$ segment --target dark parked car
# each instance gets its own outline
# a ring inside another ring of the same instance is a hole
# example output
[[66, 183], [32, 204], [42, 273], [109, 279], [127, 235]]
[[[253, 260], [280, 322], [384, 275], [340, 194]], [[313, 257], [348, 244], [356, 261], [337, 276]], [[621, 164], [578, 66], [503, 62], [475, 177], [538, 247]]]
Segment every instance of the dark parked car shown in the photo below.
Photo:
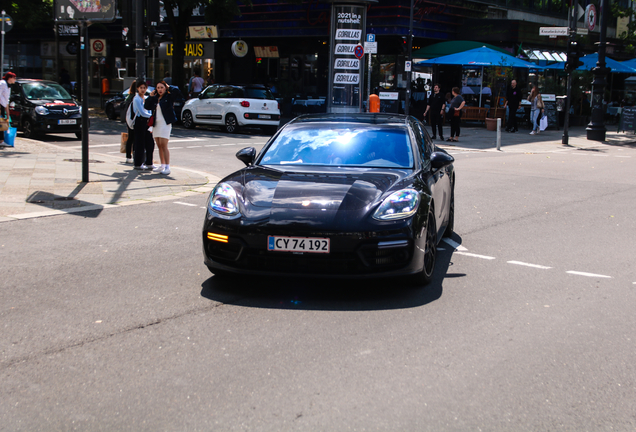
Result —
[[431, 281], [436, 259], [436, 248], [443, 235], [452, 235], [454, 222], [454, 196], [455, 176], [452, 156], [435, 146], [420, 122], [413, 117], [387, 114], [326, 114], [301, 116], [284, 126], [264, 147], [259, 154], [251, 147], [240, 150], [237, 155], [246, 167], [222, 179], [210, 194], [202, 234], [205, 265], [215, 274], [290, 275], [367, 278], [405, 276], [420, 286]]
[[[124, 102], [129, 93], [129, 89], [126, 89], [106, 101], [104, 108], [106, 114], [109, 119], [114, 120], [120, 117], [121, 121], [125, 122], [124, 116], [121, 115], [121, 110]], [[174, 109], [178, 121], [181, 116], [181, 111], [185, 102], [185, 98], [179, 88], [175, 86], [170, 86], [170, 91], [174, 96], [175, 98]], [[151, 85], [146, 92], [146, 97], [155, 89]]]
[[54, 81], [31, 79], [18, 79], [11, 87], [11, 91], [9, 107], [12, 123], [23, 132], [24, 137], [30, 138], [42, 133], [74, 133], [78, 139], [81, 139], [81, 107], [63, 87]]

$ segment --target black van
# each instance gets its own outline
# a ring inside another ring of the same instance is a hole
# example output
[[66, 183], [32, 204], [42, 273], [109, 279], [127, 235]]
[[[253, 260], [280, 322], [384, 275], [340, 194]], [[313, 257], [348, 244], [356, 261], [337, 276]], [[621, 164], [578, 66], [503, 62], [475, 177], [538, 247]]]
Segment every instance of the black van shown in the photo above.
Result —
[[42, 133], [74, 133], [78, 139], [81, 139], [81, 107], [62, 86], [53, 81], [30, 79], [18, 79], [11, 87], [11, 94], [9, 104], [9, 108], [12, 124], [22, 131], [24, 137], [30, 138]]

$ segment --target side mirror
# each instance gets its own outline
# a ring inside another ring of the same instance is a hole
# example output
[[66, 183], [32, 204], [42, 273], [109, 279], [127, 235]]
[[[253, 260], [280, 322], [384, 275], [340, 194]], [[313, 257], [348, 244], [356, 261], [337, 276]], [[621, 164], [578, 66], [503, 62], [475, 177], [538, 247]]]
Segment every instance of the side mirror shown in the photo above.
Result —
[[253, 164], [255, 160], [256, 156], [256, 152], [255, 148], [251, 147], [247, 147], [238, 151], [235, 156], [240, 160], [247, 166], [249, 166]]
[[446, 167], [454, 162], [454, 158], [446, 152], [437, 151], [432, 153], [430, 157], [431, 164], [433, 169], [440, 169]]

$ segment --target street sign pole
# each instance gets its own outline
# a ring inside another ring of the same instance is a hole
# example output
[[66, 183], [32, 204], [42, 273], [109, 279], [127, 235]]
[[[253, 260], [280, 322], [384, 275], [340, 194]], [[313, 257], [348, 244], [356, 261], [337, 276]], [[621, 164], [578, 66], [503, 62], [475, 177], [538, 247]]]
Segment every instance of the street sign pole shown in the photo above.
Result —
[[[408, 60], [412, 65], [412, 56], [413, 34], [413, 30], [414, 0], [411, 0], [410, 5], [410, 18], [409, 23], [408, 46]], [[409, 116], [409, 111], [411, 96], [411, 83], [412, 73], [410, 69], [407, 73], [407, 82], [405, 106], [405, 115]]]
[[6, 14], [5, 10], [2, 10], [1, 15], [2, 15], [1, 42], [1, 49], [0, 70], [0, 76], [4, 76], [4, 51], [5, 29], [5, 18]]
[[82, 144], [82, 182], [87, 183], [89, 182], [89, 107], [88, 103], [89, 95], [89, 54], [88, 56], [89, 47], [88, 28], [89, 24], [85, 21], [81, 21], [81, 42], [80, 47], [82, 55], [82, 63], [81, 67], [82, 73]]
[[[566, 103], [564, 119], [564, 130], [562, 138], [562, 144], [567, 146], [569, 143], [569, 118], [571, 102], [571, 98], [572, 76], [573, 70], [568, 72], [567, 84]], [[570, 34], [568, 44], [570, 47], [570, 42], [575, 40], [576, 36], [576, 21], [574, 17], [574, 5], [568, 10], [568, 26], [570, 29]]]

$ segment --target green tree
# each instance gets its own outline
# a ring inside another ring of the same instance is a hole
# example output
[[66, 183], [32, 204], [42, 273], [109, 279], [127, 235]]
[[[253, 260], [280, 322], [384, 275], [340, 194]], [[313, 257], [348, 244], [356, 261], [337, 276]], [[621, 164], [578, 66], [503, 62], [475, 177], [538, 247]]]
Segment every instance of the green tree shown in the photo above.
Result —
[[625, 51], [633, 54], [636, 49], [636, 10], [634, 10], [634, 0], [629, 0], [626, 2], [615, 2], [611, 7], [612, 16], [619, 18], [630, 18], [629, 22], [627, 25], [627, 31], [617, 35], [617, 36], [625, 41]]
[[[163, 2], [167, 17], [172, 32], [173, 42], [173, 55], [172, 70], [173, 84], [178, 85], [185, 82], [183, 66], [185, 54], [184, 52], [190, 19], [194, 10], [201, 6], [205, 6], [205, 18], [206, 24], [213, 25], [223, 25], [228, 23], [235, 17], [240, 16], [239, 2], [235, 0], [164, 0]], [[251, 0], [244, 0], [242, 3], [251, 7], [252, 3]]]
[[50, 26], [52, 23], [53, 8], [54, 0], [31, 0], [9, 1], [0, 0], [0, 10], [4, 10], [12, 19], [15, 29], [24, 30], [30, 30]]

